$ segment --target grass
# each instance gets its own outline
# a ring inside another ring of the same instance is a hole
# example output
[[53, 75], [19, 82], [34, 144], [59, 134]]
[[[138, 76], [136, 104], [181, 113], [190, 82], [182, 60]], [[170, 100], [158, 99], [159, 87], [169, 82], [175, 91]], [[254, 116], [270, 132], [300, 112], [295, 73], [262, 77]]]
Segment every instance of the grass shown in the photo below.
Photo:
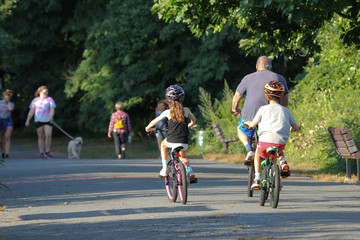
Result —
[[[108, 138], [106, 134], [102, 136], [96, 137], [83, 137], [84, 142], [82, 146], [81, 154], [81, 158], [86, 159], [112, 159], [116, 157], [113, 139]], [[127, 144], [127, 158], [155, 158], [159, 157], [159, 153], [158, 148], [155, 137], [149, 137], [145, 138], [141, 140], [135, 140]], [[17, 144], [36, 148], [38, 147], [37, 138], [36, 134], [30, 134], [22, 135], [18, 132], [14, 132], [12, 138], [12, 142]], [[67, 155], [67, 147], [68, 143], [71, 139], [65, 136], [61, 135], [57, 136], [56, 134], [52, 139], [51, 151]]]

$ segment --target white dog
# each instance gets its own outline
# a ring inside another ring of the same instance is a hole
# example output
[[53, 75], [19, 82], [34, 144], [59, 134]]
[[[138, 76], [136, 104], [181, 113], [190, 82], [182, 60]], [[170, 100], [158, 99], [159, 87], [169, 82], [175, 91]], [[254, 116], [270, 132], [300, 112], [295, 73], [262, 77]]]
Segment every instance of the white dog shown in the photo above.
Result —
[[68, 158], [71, 159], [80, 159], [80, 153], [83, 142], [83, 139], [81, 137], [77, 137], [70, 141], [69, 140], [68, 147]]

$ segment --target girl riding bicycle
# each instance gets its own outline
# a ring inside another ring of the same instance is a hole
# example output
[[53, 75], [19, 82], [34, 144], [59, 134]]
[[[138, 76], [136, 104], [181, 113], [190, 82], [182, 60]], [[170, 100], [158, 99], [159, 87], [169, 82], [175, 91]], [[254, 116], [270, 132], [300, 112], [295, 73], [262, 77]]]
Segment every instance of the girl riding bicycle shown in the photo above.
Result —
[[[184, 147], [180, 152], [180, 159], [185, 165], [187, 174], [188, 174], [190, 179], [195, 179], [195, 175], [186, 156], [186, 151], [188, 147], [189, 128], [195, 125], [196, 119], [192, 112], [187, 107], [183, 107], [182, 103], [184, 99], [185, 95], [184, 91], [180, 86], [176, 85], [170, 85], [166, 90], [165, 96], [169, 102], [170, 108], [161, 113], [160, 115], [150, 122], [145, 129], [147, 133], [153, 131], [150, 129], [163, 119], [166, 118], [168, 119], [168, 130], [166, 138], [162, 141], [161, 146], [161, 151], [162, 163], [163, 167], [160, 172], [160, 176], [164, 177], [167, 176], [167, 148], [174, 148], [180, 146]], [[190, 119], [190, 123], [188, 123], [188, 119]]]
[[279, 151], [280, 164], [282, 172], [288, 172], [288, 177], [290, 174], [290, 169], [285, 159], [283, 151], [290, 134], [290, 130], [298, 131], [299, 129], [294, 118], [289, 109], [280, 105], [279, 103], [282, 96], [285, 91], [284, 87], [279, 81], [271, 81], [264, 86], [265, 95], [269, 102], [269, 104], [261, 107], [252, 121], [247, 121], [246, 123], [251, 129], [258, 125], [259, 140], [257, 146], [254, 159], [255, 175], [254, 183], [251, 188], [254, 189], [259, 189], [260, 185], [260, 157], [267, 158], [269, 154], [265, 152], [268, 147], [277, 147]]

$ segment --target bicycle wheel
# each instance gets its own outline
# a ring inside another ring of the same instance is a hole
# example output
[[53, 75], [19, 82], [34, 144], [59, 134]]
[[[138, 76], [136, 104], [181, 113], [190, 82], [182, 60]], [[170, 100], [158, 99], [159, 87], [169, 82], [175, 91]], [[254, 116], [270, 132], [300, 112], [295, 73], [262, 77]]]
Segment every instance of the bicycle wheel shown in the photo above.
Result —
[[182, 204], [186, 204], [187, 200], [187, 193], [188, 187], [187, 176], [185, 168], [183, 164], [179, 161], [178, 181], [179, 182], [178, 186], [179, 196]]
[[268, 182], [267, 178], [268, 174], [266, 165], [263, 165], [261, 171], [261, 175], [260, 192], [260, 202], [259, 200], [260, 206], [264, 206], [265, 202], [266, 198], [267, 200], [268, 190]]
[[280, 190], [280, 178], [279, 167], [278, 165], [274, 163], [271, 168], [270, 171], [269, 175], [270, 185], [270, 203], [272, 207], [273, 208], [277, 208], [279, 200]]
[[177, 172], [173, 164], [172, 164], [168, 166], [169, 172], [168, 170], [168, 175], [165, 179], [165, 186], [168, 198], [169, 198], [170, 202], [176, 202], [178, 193], [178, 187]]
[[254, 166], [250, 166], [248, 169], [248, 197], [253, 197], [253, 191], [255, 190], [251, 189], [251, 187], [253, 183], [255, 174], [254, 170]]

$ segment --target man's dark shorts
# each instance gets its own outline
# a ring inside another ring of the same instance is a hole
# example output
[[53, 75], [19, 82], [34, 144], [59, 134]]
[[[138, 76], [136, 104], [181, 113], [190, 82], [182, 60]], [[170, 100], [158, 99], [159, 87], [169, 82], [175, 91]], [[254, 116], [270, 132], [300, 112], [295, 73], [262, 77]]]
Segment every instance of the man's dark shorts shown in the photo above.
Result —
[[53, 127], [53, 123], [51, 122], [36, 122], [34, 123], [35, 127], [36, 128], [37, 128], [41, 127], [45, 125], [49, 125], [49, 126]]

